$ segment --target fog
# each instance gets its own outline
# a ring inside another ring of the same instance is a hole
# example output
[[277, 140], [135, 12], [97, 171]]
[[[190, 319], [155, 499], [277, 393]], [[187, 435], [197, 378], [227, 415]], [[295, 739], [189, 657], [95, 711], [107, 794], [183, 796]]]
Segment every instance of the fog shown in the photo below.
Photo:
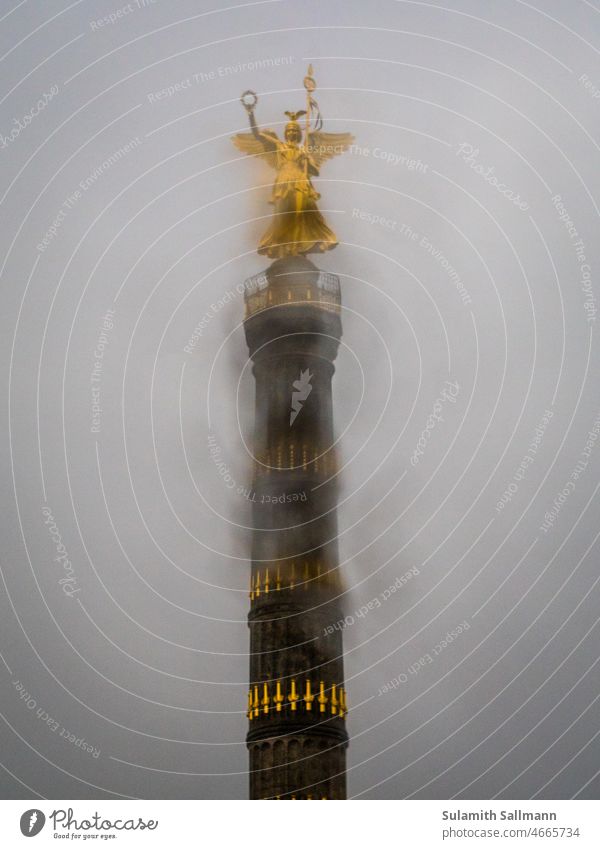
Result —
[[[600, 15], [592, 3], [450, 0], [446, 3], [270, 0], [229, 6], [198, 0], [60, 3], [4, 3], [0, 14], [2, 206], [3, 549], [1, 564], [2, 793], [5, 798], [246, 798], [250, 500], [254, 387], [243, 331], [243, 282], [269, 265], [255, 250], [268, 221], [272, 170], [236, 151], [229, 138], [248, 127], [239, 96], [248, 88], [258, 93], [257, 121], [282, 134], [287, 111], [304, 108], [303, 76], [312, 61], [325, 131], [354, 133], [353, 149], [322, 166], [319, 205], [341, 244], [314, 262], [341, 278], [343, 336], [333, 381], [335, 428], [340, 440], [339, 551], [346, 584], [344, 643], [349, 712], [348, 789], [352, 798], [598, 798], [598, 432], [598, 151]], [[211, 433], [234, 487], [227, 485], [208, 447]]]

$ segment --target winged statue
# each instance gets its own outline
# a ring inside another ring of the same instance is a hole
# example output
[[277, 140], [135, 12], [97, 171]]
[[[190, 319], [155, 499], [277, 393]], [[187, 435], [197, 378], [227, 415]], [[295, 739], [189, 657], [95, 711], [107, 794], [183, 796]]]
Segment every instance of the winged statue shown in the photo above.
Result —
[[[257, 98], [253, 91], [244, 92], [241, 99], [249, 117], [251, 133], [237, 133], [232, 140], [236, 147], [244, 153], [264, 160], [276, 173], [270, 201], [274, 206], [274, 213], [268, 228], [260, 240], [258, 252], [273, 258], [332, 250], [338, 243], [337, 237], [327, 224], [317, 205], [320, 195], [313, 186], [312, 177], [318, 177], [323, 163], [348, 149], [355, 139], [350, 133], [328, 133], [321, 130], [322, 123], [317, 103], [313, 95], [316, 86], [310, 66], [303, 83], [307, 91], [307, 109], [296, 112], [285, 112], [288, 119], [282, 141], [272, 129], [259, 129], [254, 114]], [[305, 116], [304, 134], [300, 121]]]

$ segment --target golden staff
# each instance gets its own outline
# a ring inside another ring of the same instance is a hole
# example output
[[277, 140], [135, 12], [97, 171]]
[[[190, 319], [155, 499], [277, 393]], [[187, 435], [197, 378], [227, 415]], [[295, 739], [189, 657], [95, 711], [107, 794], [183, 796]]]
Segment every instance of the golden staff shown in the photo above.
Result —
[[313, 104], [312, 94], [316, 89], [316, 82], [312, 75], [313, 73], [313, 68], [311, 63], [308, 67], [307, 75], [304, 78], [303, 83], [307, 93], [306, 125], [304, 145], [305, 151], [305, 165], [306, 179], [309, 180], [308, 166], [309, 168], [308, 149], [308, 145], [310, 129], [311, 115]]

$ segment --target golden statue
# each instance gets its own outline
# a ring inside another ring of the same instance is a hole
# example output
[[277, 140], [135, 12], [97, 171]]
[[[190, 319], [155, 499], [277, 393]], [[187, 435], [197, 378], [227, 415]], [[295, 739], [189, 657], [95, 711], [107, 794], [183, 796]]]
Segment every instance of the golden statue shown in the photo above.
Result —
[[[273, 130], [260, 130], [255, 120], [254, 111], [258, 98], [254, 92], [248, 91], [242, 95], [241, 101], [249, 116], [252, 133], [239, 133], [232, 138], [237, 148], [247, 154], [262, 157], [277, 173], [270, 201], [276, 208], [270, 225], [259, 243], [258, 252], [274, 258], [330, 250], [338, 244], [336, 236], [328, 226], [317, 206], [320, 195], [313, 186], [311, 177], [318, 176], [321, 164], [344, 151], [354, 142], [351, 133], [326, 133], [321, 131], [322, 122], [317, 103], [313, 96], [316, 85], [310, 65], [304, 83], [307, 93], [307, 109], [297, 112], [285, 112], [289, 119], [284, 132], [285, 141], [281, 141]], [[304, 138], [299, 120], [300, 116], [306, 116]]]

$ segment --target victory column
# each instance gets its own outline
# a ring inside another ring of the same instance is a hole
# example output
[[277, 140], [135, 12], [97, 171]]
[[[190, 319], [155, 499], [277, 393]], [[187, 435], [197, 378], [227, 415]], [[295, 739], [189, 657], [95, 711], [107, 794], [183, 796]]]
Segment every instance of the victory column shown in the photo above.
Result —
[[344, 799], [346, 795], [347, 701], [344, 683], [342, 632], [330, 626], [343, 619], [337, 545], [337, 469], [334, 442], [332, 392], [333, 366], [342, 332], [339, 277], [319, 270], [306, 255], [334, 249], [339, 242], [316, 205], [320, 197], [313, 184], [324, 162], [347, 149], [353, 140], [349, 133], [323, 133], [320, 111], [314, 96], [316, 86], [310, 66], [305, 80], [306, 110], [285, 113], [288, 118], [282, 141], [273, 130], [259, 129], [253, 113], [258, 99], [253, 92], [245, 92], [241, 99], [249, 117], [251, 132], [232, 137], [239, 150], [263, 160], [276, 172], [271, 198], [275, 212], [257, 250], [274, 260], [266, 271], [246, 281], [244, 326], [256, 384], [253, 491], [253, 532], [250, 592], [250, 682], [247, 711], [249, 721], [250, 795], [251, 799]]

